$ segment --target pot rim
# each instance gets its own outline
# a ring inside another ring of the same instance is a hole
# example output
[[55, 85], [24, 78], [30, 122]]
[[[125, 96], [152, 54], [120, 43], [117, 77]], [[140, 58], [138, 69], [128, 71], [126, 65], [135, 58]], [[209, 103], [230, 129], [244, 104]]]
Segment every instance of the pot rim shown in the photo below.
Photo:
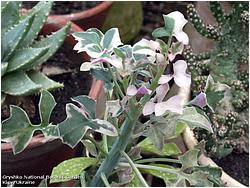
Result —
[[63, 19], [67, 19], [73, 21], [75, 21], [84, 18], [88, 18], [98, 14], [102, 12], [106, 9], [110, 7], [113, 3], [113, 1], [104, 1], [94, 7], [90, 8], [86, 10], [80, 11], [75, 13], [67, 14], [62, 14], [50, 15], [49, 17], [53, 18], [57, 18], [59, 17]]
[[[46, 139], [42, 133], [41, 133], [32, 137], [31, 141], [25, 149], [31, 149], [37, 147], [46, 143], [51, 142], [59, 138], [56, 138]], [[93, 77], [91, 88], [89, 92], [89, 96], [93, 99], [96, 100], [99, 96], [103, 87], [103, 81], [99, 80], [95, 80]], [[45, 26], [48, 25], [52, 25], [57, 29], [64, 26], [64, 25], [68, 23], [68, 21], [67, 20], [59, 19], [48, 19], [48, 22], [46, 22]], [[10, 143], [1, 143], [1, 152], [4, 153], [8, 153], [12, 152], [12, 144]], [[71, 37], [71, 33], [75, 32], [84, 31], [79, 26], [71, 22], [71, 23], [70, 34], [66, 36], [69, 37]], [[68, 42], [70, 45], [74, 45], [72, 43]]]

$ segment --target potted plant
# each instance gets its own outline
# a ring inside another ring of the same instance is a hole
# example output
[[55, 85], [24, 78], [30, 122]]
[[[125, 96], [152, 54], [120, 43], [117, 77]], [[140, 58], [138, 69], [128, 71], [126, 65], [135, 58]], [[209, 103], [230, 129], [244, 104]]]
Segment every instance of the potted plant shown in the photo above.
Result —
[[[38, 184], [41, 180], [41, 175], [49, 175], [53, 167], [63, 160], [73, 157], [76, 151], [63, 144], [59, 139], [45, 138], [42, 133], [37, 134], [32, 137], [34, 130], [28, 129], [33, 127], [30, 122], [30, 127], [24, 130], [28, 130], [23, 134], [13, 133], [11, 129], [7, 129], [7, 133], [2, 129], [2, 139], [11, 136], [6, 134], [11, 132], [12, 143], [1, 143], [2, 161], [2, 177], [5, 181], [7, 180], [3, 177], [17, 175], [12, 179], [19, 180], [18, 177], [30, 176], [31, 185], [33, 186]], [[47, 38], [40, 40], [44, 43], [45, 54], [41, 54], [39, 57], [44, 59], [39, 59], [36, 54], [35, 58], [23, 59], [23, 61], [28, 59], [30, 64], [29, 69], [33, 68], [32, 64], [41, 63], [45, 61], [56, 51], [63, 42], [65, 37], [65, 44], [72, 48], [76, 43], [76, 42], [71, 35], [66, 36], [68, 32], [70, 33], [82, 31], [82, 29], [73, 23], [67, 25], [66, 21], [61, 20], [56, 22], [49, 20], [45, 23], [49, 10], [51, 6], [51, 2], [40, 2], [25, 16], [22, 19], [19, 23], [29, 20], [26, 32], [22, 35], [28, 46], [28, 39], [31, 40], [36, 37], [41, 28], [40, 34], [48, 35], [54, 32], [47, 40]], [[19, 18], [19, 6], [20, 2], [5, 2], [7, 3], [2, 5], [2, 16], [8, 20], [9, 26], [6, 21], [6, 27], [11, 27], [11, 24], [15, 24]], [[97, 98], [100, 92], [100, 86], [102, 83], [98, 81], [93, 81], [91, 86], [90, 97]], [[38, 92], [49, 88], [50, 85], [61, 85], [43, 76], [42, 81], [46, 81], [48, 87], [36, 88]], [[13, 139], [18, 138], [18, 134], [23, 140], [23, 145], [13, 147]], [[77, 57], [79, 62], [89, 58], [82, 53], [80, 57], [75, 53], [73, 57]], [[4, 82], [3, 77], [5, 77], [3, 70], [9, 70], [6, 64], [7, 68], [3, 69], [3, 62], [2, 64], [2, 86]], [[38, 50], [41, 49], [30, 45], [29, 50]], [[10, 60], [19, 54], [16, 53], [21, 50], [16, 50], [11, 57]], [[33, 54], [22, 53], [26, 57]], [[20, 182], [16, 184], [26, 185], [25, 182]], [[19, 85], [14, 89], [18, 91]], [[19, 108], [18, 108], [18, 111], [25, 112]], [[25, 34], [29, 36], [29, 38], [25, 38]], [[46, 54], [49, 48], [50, 54]], [[41, 160], [45, 164], [41, 166]], [[2, 27], [2, 34], [5, 31]], [[50, 96], [47, 92], [44, 95]], [[27, 121], [30, 121], [27, 114]], [[8, 71], [4, 73], [8, 76]], [[21, 82], [21, 77], [17, 79]], [[19, 34], [22, 34], [20, 28]], [[40, 41], [34, 43], [37, 45]], [[14, 18], [10, 17], [15, 14]], [[12, 29], [14, 30], [19, 24]], [[6, 29], [7, 32], [12, 30]], [[53, 105], [54, 101], [55, 100], [51, 100]], [[19, 92], [23, 92], [20, 88]], [[2, 45], [7, 44], [7, 43], [2, 43]], [[54, 42], [52, 44], [48, 41]], [[39, 74], [43, 74], [41, 71]], [[8, 62], [13, 63], [13, 61]], [[30, 110], [26, 108], [25, 110]], [[15, 154], [13, 154], [13, 149]]]
[[[91, 28], [84, 32], [78, 32], [72, 35], [79, 41], [74, 48], [80, 52], [84, 51], [91, 57], [91, 61], [83, 63], [81, 67], [81, 71], [90, 71], [97, 80], [103, 80], [107, 100], [103, 119], [96, 117], [96, 101], [86, 96], [80, 96], [73, 98], [71, 103], [66, 104], [67, 119], [58, 124], [60, 136], [64, 143], [72, 147], [81, 142], [86, 146], [87, 156], [64, 161], [53, 169], [50, 179], [50, 183], [60, 182], [80, 178], [77, 182], [83, 186], [108, 186], [113, 185], [148, 186], [148, 183], [140, 173], [149, 174], [163, 179], [166, 185], [177, 186], [191, 184], [189, 185], [205, 186], [220, 185], [220, 169], [199, 166], [197, 162], [200, 150], [194, 149], [175, 159], [166, 156], [179, 155], [180, 151], [174, 143], [165, 143], [165, 138], [168, 140], [177, 136], [188, 126], [192, 128], [199, 127], [212, 131], [208, 120], [200, 110], [192, 106], [184, 106], [182, 97], [169, 88], [170, 79], [175, 83], [177, 88], [188, 88], [191, 82], [191, 77], [186, 72], [187, 66], [185, 61], [181, 60], [174, 61], [176, 55], [182, 51], [184, 45], [188, 44], [188, 36], [181, 30], [187, 22], [180, 12], [176, 11], [164, 16], [165, 26], [154, 30], [153, 35], [156, 41], [143, 39], [132, 46], [122, 44], [117, 28], [112, 28], [104, 34], [96, 28]], [[195, 100], [191, 101], [189, 105], [204, 107], [206, 103], [205, 93], [200, 93]], [[145, 148], [152, 153], [157, 153], [165, 157], [158, 157], [142, 159], [140, 151]], [[92, 131], [100, 133], [101, 139], [96, 139]], [[158, 38], [167, 37], [167, 43]], [[216, 173], [212, 179], [211, 169]], [[172, 43], [174, 36], [178, 42]], [[168, 165], [164, 162], [170, 162], [173, 166]], [[170, 70], [173, 65], [173, 71]]]
[[[228, 3], [229, 11], [225, 12], [224, 5], [220, 2], [210, 2], [207, 8], [208, 12], [212, 15], [214, 20], [213, 24], [207, 24], [201, 17], [194, 5], [188, 5], [188, 11], [189, 19], [197, 31], [204, 37], [208, 38], [213, 44], [210, 49], [203, 52], [197, 53], [197, 46], [193, 45], [185, 50], [184, 55], [187, 60], [192, 76], [192, 89], [194, 96], [198, 91], [199, 86], [207, 88], [207, 98], [211, 108], [206, 109], [207, 114], [211, 120], [213, 129], [216, 134], [209, 134], [202, 131], [201, 130], [195, 133], [197, 140], [205, 139], [206, 143], [205, 147], [208, 155], [217, 160], [223, 158], [229, 155], [233, 152], [242, 153], [246, 152], [248, 155], [248, 139], [249, 141], [248, 130], [249, 125], [248, 118], [248, 89], [249, 85], [248, 58], [249, 54], [248, 49], [248, 30], [249, 26], [248, 17], [248, 3], [238, 2], [232, 2]], [[232, 185], [229, 181], [229, 186]], [[227, 172], [232, 174], [232, 172]]]

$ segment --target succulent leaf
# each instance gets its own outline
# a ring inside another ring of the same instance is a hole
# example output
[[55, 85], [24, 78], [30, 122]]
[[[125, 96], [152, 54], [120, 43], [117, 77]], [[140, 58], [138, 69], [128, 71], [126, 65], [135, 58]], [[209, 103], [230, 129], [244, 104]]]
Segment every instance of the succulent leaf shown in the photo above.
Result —
[[27, 73], [27, 74], [32, 81], [38, 85], [42, 86], [41, 87], [41, 89], [46, 90], [53, 90], [58, 88], [62, 88], [64, 85], [60, 83], [54, 81], [50, 79], [42, 73], [38, 71], [32, 70], [28, 72]]
[[37, 42], [32, 45], [33, 48], [39, 48], [48, 47], [49, 49], [49, 51], [43, 56], [35, 62], [34, 66], [37, 65], [39, 65], [43, 63], [49, 59], [58, 49], [63, 43], [65, 38], [67, 35], [71, 26], [72, 25], [68, 24], [62, 28], [48, 37], [41, 40]]
[[20, 44], [26, 35], [30, 28], [34, 19], [34, 14], [31, 14], [31, 15], [22, 20], [16, 25], [14, 26], [9, 30], [4, 33], [1, 39], [1, 60], [6, 61], [8, 61], [9, 58], [14, 52]]
[[7, 94], [15, 96], [26, 96], [32, 93], [35, 93], [39, 91], [42, 87], [42, 85], [37, 84], [32, 81], [25, 72], [13, 72], [2, 77], [2, 91]]
[[21, 1], [8, 1], [6, 2], [1, 2], [1, 30], [2, 34], [4, 33], [12, 27], [14, 26], [14, 24], [18, 23], [19, 19], [20, 19], [19, 10], [19, 9], [21, 5]]
[[26, 47], [30, 45], [38, 34], [41, 29], [46, 21], [47, 17], [48, 16], [52, 6], [53, 2], [54, 1], [40, 1], [42, 2], [38, 2], [36, 6], [35, 6], [28, 12], [27, 16], [34, 14], [35, 14], [35, 17], [30, 29], [20, 45], [20, 47]]
[[9, 61], [8, 66], [7, 73], [15, 71], [21, 71], [19, 70], [25, 71], [33, 67], [33, 64], [40, 58], [48, 52], [49, 48], [22, 48], [24, 49], [20, 49], [16, 50], [16, 51]]

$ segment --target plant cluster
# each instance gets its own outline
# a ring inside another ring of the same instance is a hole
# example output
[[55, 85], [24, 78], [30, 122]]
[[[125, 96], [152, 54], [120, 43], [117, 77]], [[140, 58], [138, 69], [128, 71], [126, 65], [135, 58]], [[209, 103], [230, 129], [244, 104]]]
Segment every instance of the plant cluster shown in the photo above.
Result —
[[230, 2], [232, 10], [229, 14], [224, 12], [220, 2], [210, 2], [210, 9], [217, 22], [215, 25], [206, 25], [198, 14], [193, 4], [188, 5], [187, 12], [190, 21], [199, 33], [209, 39], [213, 39], [216, 43], [215, 47], [210, 51], [208, 51], [197, 54], [193, 52], [190, 46], [183, 52], [184, 56], [187, 61], [192, 77], [192, 87], [193, 95], [195, 95], [204, 88], [209, 74], [217, 82], [215, 87], [219, 87], [218, 81], [231, 87], [226, 90], [224, 86], [224, 95], [215, 97], [216, 94], [209, 96], [216, 99], [217, 104], [213, 106], [214, 111], [210, 109], [205, 110], [211, 121], [213, 129], [215, 133], [211, 134], [200, 130], [197, 135], [199, 139], [203, 139], [207, 140], [206, 149], [211, 156], [215, 156], [219, 158], [223, 157], [231, 153], [233, 149], [241, 152], [244, 151], [248, 151], [248, 129], [249, 125], [248, 120], [248, 115], [249, 111], [248, 106], [248, 93], [249, 83], [248, 62], [249, 50], [248, 46], [249, 38], [249, 23], [248, 19], [249, 15], [248, 11], [249, 7], [248, 2]]
[[[163, 16], [165, 25], [154, 30], [152, 34], [157, 40], [149, 40], [143, 39], [133, 45], [125, 45], [121, 42], [118, 28], [111, 28], [105, 34], [95, 28], [91, 28], [84, 32], [79, 32], [72, 34], [78, 42], [74, 48], [79, 52], [85, 52], [91, 57], [90, 62], [84, 62], [81, 66], [81, 71], [89, 71], [98, 80], [103, 80], [106, 99], [104, 118], [98, 118], [96, 112], [96, 101], [84, 95], [72, 98], [72, 102], [65, 105], [67, 118], [56, 126], [49, 122], [50, 115], [56, 103], [52, 95], [46, 91], [42, 91], [39, 104], [39, 112], [41, 121], [40, 125], [33, 125], [24, 111], [19, 107], [11, 106], [11, 116], [2, 122], [2, 139], [12, 144], [14, 153], [19, 153], [25, 149], [35, 132], [40, 131], [48, 138], [60, 138], [62, 142], [73, 148], [81, 142], [86, 148], [86, 156], [72, 159], [63, 162], [53, 169], [51, 176], [50, 183], [67, 181], [75, 177], [80, 177], [79, 185], [96, 187], [113, 185], [120, 186], [148, 186], [148, 183], [140, 173], [152, 175], [163, 180], [167, 186], [221, 186], [221, 169], [198, 165], [199, 149], [192, 149], [183, 154], [177, 145], [171, 140], [179, 136], [188, 125], [192, 129], [199, 127], [213, 133], [209, 119], [201, 109], [207, 105], [206, 93], [201, 92], [187, 105], [179, 91], [190, 88], [191, 76], [186, 73], [187, 63], [183, 60], [175, 60], [176, 55], [182, 53], [184, 47], [189, 41], [187, 34], [181, 30], [187, 21], [180, 12], [176, 11]], [[143, 159], [141, 155], [145, 155], [151, 153], [151, 158]], [[101, 134], [101, 139], [94, 139], [97, 134]], [[214, 88], [208, 87], [208, 91]], [[173, 88], [178, 88], [176, 92]]]
[[16, 96], [25, 96], [40, 92], [42, 90], [50, 90], [63, 87], [63, 84], [55, 82], [36, 69], [37, 66], [47, 61], [57, 50], [63, 42], [69, 30], [70, 24], [49, 36], [40, 40], [36, 39], [45, 22], [51, 8], [53, 2], [40, 2], [25, 15], [21, 14], [21, 2], [15, 1], [1, 2], [1, 76], [2, 80], [1, 95], [1, 102], [3, 103], [7, 95]]

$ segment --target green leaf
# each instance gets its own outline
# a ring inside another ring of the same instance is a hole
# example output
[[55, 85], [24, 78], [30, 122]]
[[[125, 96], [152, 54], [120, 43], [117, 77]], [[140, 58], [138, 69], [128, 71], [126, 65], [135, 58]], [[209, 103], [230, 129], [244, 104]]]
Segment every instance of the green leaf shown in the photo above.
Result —
[[207, 102], [210, 108], [214, 111], [216, 107], [219, 103], [224, 97], [226, 91], [230, 89], [230, 87], [225, 84], [222, 84], [218, 82], [216, 84], [215, 82], [211, 75], [209, 75], [206, 82], [205, 92], [206, 94]]
[[208, 175], [209, 177], [208, 173], [199, 171], [200, 172], [195, 172], [191, 174], [186, 174], [182, 173], [182, 176], [186, 178], [185, 179], [189, 182], [191, 186], [200, 187], [213, 187], [213, 184], [210, 180], [209, 182]]
[[12, 146], [14, 154], [16, 154], [22, 152], [27, 146], [32, 138], [33, 135], [35, 131], [39, 130], [43, 132], [45, 136], [45, 137], [49, 137], [58, 138], [59, 134], [58, 127], [49, 123], [46, 119], [47, 118], [48, 120], [52, 109], [51, 108], [56, 104], [52, 104], [54, 100], [53, 96], [46, 91], [42, 91], [41, 98], [39, 104], [39, 110], [41, 118], [44, 124], [35, 125], [32, 124], [26, 112], [19, 107], [17, 106], [10, 105], [10, 117], [2, 122], [2, 132], [1, 136], [3, 141], [10, 142]]
[[147, 137], [151, 140], [155, 147], [161, 151], [163, 149], [164, 141], [164, 134], [161, 129], [162, 128], [156, 125], [151, 125], [146, 135], [147, 135]]
[[156, 154], [162, 156], [170, 156], [180, 154], [181, 152], [180, 150], [175, 143], [168, 143], [164, 144], [162, 151], [161, 151], [155, 147], [151, 140], [148, 138], [146, 138], [137, 145], [141, 148], [142, 152], [148, 152]]
[[67, 116], [66, 120], [59, 124], [59, 131], [64, 143], [65, 143], [74, 148], [77, 144], [83, 137], [88, 129], [91, 129], [97, 132], [111, 136], [117, 136], [118, 134], [116, 128], [110, 123], [106, 121], [98, 119], [88, 119], [86, 115], [86, 111], [85, 110], [74, 105], [70, 103], [66, 105], [66, 112]]
[[51, 176], [50, 183], [64, 182], [69, 180], [74, 179], [79, 176], [82, 171], [91, 166], [96, 164], [98, 161], [98, 160], [94, 158], [84, 157], [77, 157], [79, 158], [75, 158], [64, 161], [55, 167], [53, 168]]
[[31, 16], [27, 17], [21, 21], [16, 25], [6, 32], [3, 35], [1, 39], [1, 60], [6, 61], [8, 61], [9, 58], [17, 48], [18, 46], [26, 35], [30, 28], [34, 19], [34, 15], [29, 15]]
[[172, 34], [164, 28], [166, 27], [162, 27], [155, 29], [152, 33], [152, 35], [154, 38], [158, 38], [162, 37], [169, 36]]
[[220, 168], [208, 166], [197, 166], [193, 168], [193, 171], [196, 172], [205, 172], [209, 173], [208, 178], [210, 181], [214, 183], [214, 186], [219, 187], [223, 187], [224, 185], [221, 179], [222, 174], [222, 170]]
[[37, 84], [32, 81], [27, 75], [26, 73], [22, 72], [13, 72], [2, 77], [2, 91], [10, 95], [17, 96], [26, 96], [37, 92], [41, 89], [42, 85]]
[[1, 62], [1, 77], [5, 74], [8, 66], [8, 62]]
[[49, 48], [26, 48], [17, 50], [16, 51], [9, 61], [8, 65], [7, 72], [11, 72], [19, 70], [23, 70], [24, 71], [32, 68], [35, 61], [40, 58], [45, 54], [48, 52]]
[[191, 167], [198, 166], [198, 162], [197, 164], [199, 151], [198, 149], [193, 149], [188, 151], [183, 155], [179, 157], [180, 162], [181, 160], [182, 166], [181, 170], [183, 171]]
[[178, 117], [178, 121], [183, 121], [192, 129], [196, 128], [197, 127], [205, 129], [212, 133], [213, 133], [213, 129], [212, 129], [210, 121], [204, 116], [197, 112], [196, 108], [194, 107], [187, 107], [185, 108], [184, 109], [183, 114]]
[[133, 179], [129, 182], [127, 186], [130, 187], [143, 187], [142, 183], [141, 182], [137, 175], [133, 172], [132, 173]]
[[115, 48], [113, 49], [116, 55], [117, 56], [123, 59], [126, 57], [126, 56], [121, 49], [117, 48]]
[[6, 94], [2, 92], [1, 93], [1, 104], [3, 104], [6, 98]]
[[103, 48], [106, 49], [110, 50], [111, 49], [120, 45], [122, 45], [122, 44], [119, 34], [118, 28], [112, 28], [108, 30], [105, 34], [103, 38], [102, 44], [103, 42]]
[[175, 24], [175, 23], [174, 19], [167, 16], [168, 15], [163, 15], [165, 26], [164, 25], [165, 30], [171, 34], [173, 31]]
[[54, 1], [40, 1], [42, 2], [38, 2], [28, 13], [27, 16], [34, 14], [35, 14], [35, 17], [30, 29], [20, 45], [21, 48], [26, 47], [30, 45], [38, 34], [44, 25], [44, 24], [46, 21], [52, 6], [53, 2]]
[[21, 6], [21, 1], [8, 1], [4, 3], [2, 0], [1, 5], [1, 30], [2, 34], [4, 33], [16, 24], [19, 20], [20, 19], [19, 10]]
[[104, 87], [105, 85], [106, 90], [112, 90], [113, 86], [111, 80], [111, 76], [108, 70], [103, 68], [98, 67], [96, 68], [91, 68], [90, 71], [93, 76], [98, 80], [103, 80], [105, 84]]
[[[143, 169], [139, 170], [143, 173], [147, 173], [159, 178], [163, 179], [166, 183], [166, 181], [171, 181], [176, 180], [177, 176], [176, 174], [165, 172], [159, 170], [145, 169]], [[174, 167], [164, 164], [151, 164], [149, 165], [159, 167], [166, 168], [175, 169]]]
[[16, 106], [10, 105], [10, 112], [11, 116], [7, 119], [2, 122], [2, 132], [1, 137], [2, 135], [2, 140], [6, 141], [11, 142], [13, 149], [14, 154], [21, 153], [28, 144], [32, 138], [33, 134], [37, 127], [33, 127], [25, 111], [20, 108]]
[[81, 141], [86, 149], [92, 156], [97, 157], [98, 155], [97, 149], [96, 148], [94, 144], [90, 141], [86, 139], [87, 140], [81, 140]]
[[42, 73], [38, 71], [33, 70], [28, 72], [27, 73], [27, 74], [32, 81], [37, 84], [41, 86], [41, 89], [46, 90], [53, 90], [58, 88], [62, 88], [64, 85], [60, 83], [54, 81], [50, 79]]
[[91, 44], [95, 44], [100, 45], [101, 40], [100, 35], [97, 34], [99, 33], [88, 31], [84, 31], [86, 32], [76, 32], [72, 34], [78, 41], [81, 41], [81, 47], [83, 48], [87, 45]]
[[41, 126], [47, 126], [49, 123], [50, 116], [56, 104], [54, 97], [53, 98], [52, 94], [45, 90], [44, 89], [41, 93], [41, 95], [39, 103], [39, 113], [41, 121]]
[[182, 133], [183, 133], [183, 132], [186, 128], [188, 125], [186, 123], [182, 122], [177, 122], [176, 125], [176, 130], [175, 135], [178, 136]]
[[82, 106], [88, 114], [90, 118], [94, 119], [95, 117], [96, 119], [96, 101], [89, 97], [89, 96], [82, 95], [80, 96], [74, 97], [73, 100]]
[[71, 26], [72, 25], [68, 24], [62, 28], [48, 37], [45, 38], [39, 41], [32, 45], [33, 48], [39, 48], [48, 47], [49, 49], [49, 51], [43, 56], [35, 62], [34, 66], [37, 65], [39, 65], [47, 61], [59, 48], [63, 43], [65, 38], [66, 38], [68, 32], [69, 32]]

